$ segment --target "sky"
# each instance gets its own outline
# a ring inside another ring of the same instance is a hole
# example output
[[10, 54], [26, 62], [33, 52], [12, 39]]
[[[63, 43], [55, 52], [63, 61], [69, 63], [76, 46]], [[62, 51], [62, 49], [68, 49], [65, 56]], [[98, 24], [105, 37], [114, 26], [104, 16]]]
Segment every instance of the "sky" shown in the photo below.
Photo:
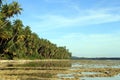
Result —
[[120, 57], [120, 0], [17, 0], [20, 4], [23, 9], [22, 14], [17, 18], [19, 18], [23, 21], [24, 25], [26, 25], [30, 26], [32, 31], [38, 34], [40, 38], [44, 38], [49, 40], [53, 43], [57, 44], [59, 46], [66, 46], [67, 49], [71, 52], [73, 56], [82, 57]]

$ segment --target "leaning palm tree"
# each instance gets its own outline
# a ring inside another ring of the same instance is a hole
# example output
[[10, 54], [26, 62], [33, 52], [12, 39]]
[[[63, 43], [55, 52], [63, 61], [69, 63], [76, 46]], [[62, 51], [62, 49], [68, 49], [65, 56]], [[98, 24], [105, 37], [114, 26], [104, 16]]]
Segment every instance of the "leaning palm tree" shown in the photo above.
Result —
[[15, 15], [21, 14], [21, 11], [22, 9], [18, 3], [19, 2], [12, 2], [12, 3], [8, 5], [8, 4], [3, 5], [1, 11], [1, 12], [4, 17], [5, 18], [9, 18], [14, 16]]
[[[14, 17], [14, 15], [22, 14], [21, 13], [21, 11], [22, 9], [18, 3], [19, 2], [13, 2], [10, 4], [5, 4], [1, 6], [0, 16], [1, 15], [3, 16], [0, 17], [3, 21], [3, 24], [0, 24], [0, 28], [2, 28], [6, 25], [7, 25], [8, 22], [6, 20], [7, 18]], [[1, 4], [3, 2], [0, 0]]]
[[18, 3], [19, 2], [13, 2], [12, 6], [13, 8], [13, 14], [17, 15], [22, 13], [21, 12], [22, 9]]

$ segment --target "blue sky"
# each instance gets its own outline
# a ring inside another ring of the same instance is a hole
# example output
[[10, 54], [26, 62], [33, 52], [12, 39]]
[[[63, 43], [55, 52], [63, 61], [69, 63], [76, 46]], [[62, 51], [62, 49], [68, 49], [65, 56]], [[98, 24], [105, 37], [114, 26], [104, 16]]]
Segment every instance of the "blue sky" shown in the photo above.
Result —
[[20, 3], [24, 10], [23, 9], [22, 15], [18, 16], [21, 20], [23, 20], [24, 25], [28, 25], [31, 27], [32, 31], [37, 33], [41, 38], [43, 38], [47, 39], [56, 44], [59, 46], [66, 46], [72, 54], [73, 56], [86, 57], [120, 57], [120, 9], [120, 0], [18, 0], [19, 4]]

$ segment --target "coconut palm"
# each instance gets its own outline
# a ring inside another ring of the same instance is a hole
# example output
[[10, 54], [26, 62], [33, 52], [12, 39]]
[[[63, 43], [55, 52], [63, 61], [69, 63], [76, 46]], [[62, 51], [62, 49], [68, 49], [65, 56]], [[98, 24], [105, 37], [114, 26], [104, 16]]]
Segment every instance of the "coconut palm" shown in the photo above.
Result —
[[16, 15], [21, 14], [21, 11], [22, 9], [18, 3], [19, 2], [13, 2], [11, 5], [13, 11], [11, 13]]
[[[5, 4], [1, 6], [0, 15], [0, 28], [2, 28], [8, 24], [8, 21], [6, 19], [11, 17], [15, 17], [13, 16], [16, 15], [21, 14], [21, 11], [22, 9], [18, 3], [19, 2], [13, 2], [10, 4]], [[2, 1], [0, 0], [0, 4], [2, 4]]]
[[20, 5], [16, 2], [11, 2], [13, 3], [9, 4], [2, 5], [1, 10], [1, 12], [4, 18], [9, 18], [14, 16], [15, 15], [21, 14], [22, 7], [21, 9]]

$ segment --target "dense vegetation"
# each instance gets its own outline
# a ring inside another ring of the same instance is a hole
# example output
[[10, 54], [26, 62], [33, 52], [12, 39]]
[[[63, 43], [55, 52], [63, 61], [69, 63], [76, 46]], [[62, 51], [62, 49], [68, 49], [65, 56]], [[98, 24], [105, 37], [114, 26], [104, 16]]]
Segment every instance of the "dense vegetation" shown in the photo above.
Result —
[[[13, 18], [12, 20], [10, 19], [16, 15], [22, 14], [21, 13], [22, 9], [18, 3], [19, 2], [5, 3], [4, 0], [0, 0], [0, 59], [52, 59], [67, 59], [71, 58], [71, 54], [66, 47], [57, 47], [57, 45], [52, 43], [49, 41], [45, 39], [39, 38], [37, 34], [32, 32], [29, 26], [24, 26], [21, 20]], [[14, 19], [16, 20], [13, 20]]]

